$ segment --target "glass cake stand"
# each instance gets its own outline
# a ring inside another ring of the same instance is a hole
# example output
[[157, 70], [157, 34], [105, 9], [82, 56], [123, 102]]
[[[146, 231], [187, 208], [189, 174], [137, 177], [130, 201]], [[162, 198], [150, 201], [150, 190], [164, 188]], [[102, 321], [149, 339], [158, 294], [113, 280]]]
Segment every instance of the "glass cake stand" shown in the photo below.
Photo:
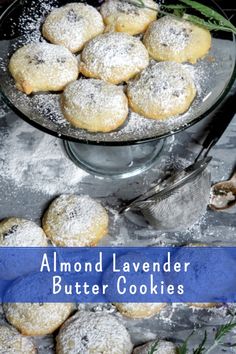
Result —
[[[194, 78], [198, 93], [189, 111], [178, 117], [174, 117], [162, 122], [144, 118], [130, 111], [127, 121], [118, 131], [107, 133], [91, 133], [72, 127], [64, 118], [60, 108], [60, 93], [39, 93], [28, 96], [16, 89], [14, 81], [10, 75], [8, 69], [9, 58], [16, 49], [26, 43], [43, 40], [41, 33], [41, 26], [45, 17], [54, 6], [58, 7], [72, 1], [68, 0], [15, 0], [0, 17], [0, 88], [3, 99], [20, 117], [36, 127], [48, 133], [63, 139], [66, 152], [72, 161], [81, 168], [97, 176], [113, 178], [123, 178], [132, 176], [144, 171], [157, 162], [164, 144], [167, 137], [189, 127], [210, 114], [223, 100], [229, 91], [235, 79], [236, 74], [235, 37], [229, 33], [217, 32], [213, 33], [213, 42], [211, 51], [203, 60], [199, 60], [196, 65], [185, 64], [186, 68]], [[221, 12], [223, 12], [213, 0], [203, 1]], [[99, 2], [87, 1], [94, 6], [99, 6]]]

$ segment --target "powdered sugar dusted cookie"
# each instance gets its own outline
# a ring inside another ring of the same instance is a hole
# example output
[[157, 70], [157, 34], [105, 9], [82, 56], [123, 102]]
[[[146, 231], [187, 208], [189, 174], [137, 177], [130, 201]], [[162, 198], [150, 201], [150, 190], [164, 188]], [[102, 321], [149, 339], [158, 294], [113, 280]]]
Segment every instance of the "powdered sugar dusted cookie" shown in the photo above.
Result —
[[14, 328], [7, 325], [0, 325], [0, 353], [5, 354], [34, 354], [38, 353], [33, 343], [30, 339], [23, 336], [15, 329]]
[[182, 64], [171, 62], [163, 62], [159, 63], [155, 63], [151, 65], [140, 74], [141, 75], [128, 84], [127, 93], [130, 105], [135, 112], [148, 118], [161, 120], [166, 118], [184, 113], [188, 110], [196, 94], [196, 89], [193, 81], [190, 75]]
[[92, 38], [103, 32], [104, 28], [104, 24], [101, 16], [95, 8], [84, 3], [70, 3], [62, 7], [54, 9], [48, 16], [45, 21], [42, 29], [44, 37], [48, 39], [51, 43], [63, 45], [67, 48], [72, 52], [76, 52], [82, 49], [85, 43]]
[[69, 303], [5, 303], [3, 306], [7, 320], [23, 334], [31, 336], [39, 336], [48, 334], [52, 333], [68, 318], [71, 313], [73, 309], [73, 305]]
[[127, 2], [122, 0], [106, 0], [102, 5], [100, 10], [103, 18], [106, 25], [106, 31], [110, 31], [125, 32], [134, 35], [144, 32], [147, 28], [150, 23], [156, 19], [158, 6], [156, 2], [152, 0], [144, 0], [143, 2], [146, 7], [138, 7], [137, 4], [139, 4], [138, 1], [133, 1], [136, 5], [131, 2]]
[[111, 83], [116, 84], [126, 81], [133, 77], [142, 70], [147, 67], [149, 60], [148, 52], [140, 40], [126, 33], [107, 33], [98, 36], [90, 41], [84, 48], [81, 57], [80, 70], [85, 76], [89, 77], [98, 78]]
[[166, 16], [151, 23], [144, 36], [144, 43], [149, 53], [155, 60], [162, 61], [173, 61], [181, 63], [184, 62], [196, 63], [199, 58], [201, 58], [207, 54], [211, 46], [211, 35], [208, 30], [182, 19], [175, 18], [170, 16]]
[[88, 312], [83, 311], [77, 313], [67, 321], [65, 323], [60, 330], [57, 339], [57, 343], [56, 350], [57, 354], [75, 354], [79, 353], [88, 354], [130, 354], [132, 351], [132, 343], [128, 332], [124, 326], [114, 317], [107, 314]]
[[70, 123], [76, 127], [85, 129], [92, 132], [109, 132], [116, 129], [124, 123], [128, 115], [128, 101], [123, 91], [122, 87], [116, 86], [97, 79], [81, 79], [68, 85], [62, 96], [62, 107], [65, 117]]
[[175, 345], [171, 342], [162, 340], [157, 340], [155, 341], [151, 341], [145, 344], [134, 349], [133, 354], [149, 354], [150, 352], [154, 354], [177, 354], [177, 349]]
[[41, 227], [32, 221], [20, 218], [11, 217], [13, 218], [4, 219], [0, 223], [0, 247], [46, 247], [48, 243], [47, 244], [47, 239], [45, 234]]
[[17, 50], [11, 57], [9, 65], [9, 70], [16, 82], [16, 88], [30, 95], [32, 92], [47, 91], [61, 91], [69, 83], [77, 79], [79, 71], [79, 66], [78, 61], [69, 50], [62, 46], [45, 43], [32, 43], [24, 46]]
[[159, 303], [116, 303], [115, 305], [119, 312], [123, 314], [125, 316], [132, 318], [147, 318], [159, 313], [166, 305], [167, 304]]
[[102, 238], [107, 234], [108, 228], [108, 216], [106, 211], [100, 203], [85, 195], [62, 195], [51, 203], [43, 218], [43, 229], [52, 242], [58, 246], [68, 246], [72, 247], [75, 246], [79, 247], [92, 246], [96, 245], [99, 241]]

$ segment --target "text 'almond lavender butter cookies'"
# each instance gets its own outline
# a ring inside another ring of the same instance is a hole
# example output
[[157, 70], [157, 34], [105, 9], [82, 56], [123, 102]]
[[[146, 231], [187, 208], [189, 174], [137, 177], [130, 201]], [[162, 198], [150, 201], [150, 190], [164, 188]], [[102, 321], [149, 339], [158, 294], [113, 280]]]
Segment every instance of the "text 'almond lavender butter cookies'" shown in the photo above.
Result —
[[88, 77], [103, 79], [103, 80], [114, 84], [118, 84], [124, 81], [127, 81], [148, 66], [149, 60], [148, 52], [140, 40], [126, 33], [106, 33], [101, 35], [100, 35], [88, 42], [84, 48], [81, 57], [80, 70], [82, 74]]
[[5, 354], [34, 354], [38, 353], [32, 341], [28, 338], [23, 336], [14, 328], [8, 325], [0, 325], [0, 353]]
[[52, 43], [62, 45], [69, 49], [73, 53], [81, 50], [86, 42], [104, 31], [104, 24], [101, 16], [97, 10], [93, 7], [85, 3], [71, 3], [62, 7], [54, 9], [48, 16], [44, 22], [42, 30], [44, 37]]
[[16, 88], [30, 95], [32, 92], [49, 91], [61, 91], [69, 83], [77, 79], [79, 71], [79, 66], [78, 61], [69, 50], [62, 46], [45, 43], [32, 43], [24, 46], [18, 49], [11, 57], [9, 65], [9, 70], [16, 82]]
[[[172, 342], [163, 340], [157, 340], [155, 341], [151, 341], [145, 344], [134, 349], [133, 354], [147, 354], [151, 353], [156, 354], [177, 354], [177, 349], [175, 345]], [[154, 347], [155, 349], [155, 350], [153, 349]]]
[[101, 204], [86, 195], [61, 195], [52, 202], [45, 214], [43, 218], [43, 228], [46, 234], [53, 244], [57, 246], [79, 247], [94, 246], [108, 233], [108, 214]]
[[108, 314], [87, 312], [85, 311], [77, 312], [77, 313], [66, 322], [61, 328], [57, 337], [56, 354], [75, 354], [79, 353], [88, 354], [131, 354], [133, 346], [131, 342], [130, 336], [123, 324], [119, 322], [116, 318]]
[[127, 93], [131, 108], [137, 113], [147, 118], [162, 120], [172, 116], [179, 115], [187, 111], [196, 95], [196, 89], [192, 78], [189, 73], [182, 64], [171, 62], [161, 62], [152, 64], [146, 69], [136, 78], [128, 84]]
[[211, 46], [211, 36], [210, 32], [202, 27], [193, 24], [185, 20], [169, 16], [165, 16], [151, 23], [144, 36], [144, 43], [151, 57], [158, 61], [173, 61], [181, 63], [184, 62], [189, 62], [194, 64], [201, 58], [207, 54]]
[[62, 106], [62, 110], [66, 119], [74, 126], [80, 128], [85, 129], [91, 132], [109, 132], [115, 130], [124, 123], [128, 115], [128, 101], [122, 87], [113, 85], [97, 79], [81, 79], [68, 85], [63, 93], [61, 101]]
[[147, 28], [150, 23], [156, 19], [157, 15], [158, 6], [156, 2], [152, 0], [144, 0], [143, 3], [145, 7], [138, 7], [138, 0], [135, 5], [135, 0], [134, 3], [121, 0], [108, 0], [102, 3], [100, 11], [106, 25], [106, 31], [125, 32], [132, 35], [136, 35], [144, 32]]

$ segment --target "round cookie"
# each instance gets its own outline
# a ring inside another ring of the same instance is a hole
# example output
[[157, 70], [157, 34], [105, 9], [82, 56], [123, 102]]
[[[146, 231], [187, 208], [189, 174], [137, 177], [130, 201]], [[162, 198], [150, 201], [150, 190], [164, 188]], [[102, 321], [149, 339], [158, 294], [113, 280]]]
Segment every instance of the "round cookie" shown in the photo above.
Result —
[[[151, 352], [154, 354], [177, 354], [177, 349], [175, 345], [171, 342], [162, 340], [154, 340], [156, 341], [151, 341], [134, 349], [132, 354], [148, 354]], [[150, 351], [153, 349], [155, 351]]]
[[69, 316], [73, 309], [73, 305], [70, 303], [4, 303], [3, 308], [8, 322], [18, 329], [22, 334], [30, 336], [41, 336], [53, 333]]
[[30, 339], [19, 334], [16, 329], [6, 325], [0, 325], [0, 353], [7, 354], [34, 354], [38, 353], [34, 345]]
[[109, 132], [115, 130], [124, 123], [128, 115], [128, 101], [126, 96], [123, 91], [122, 87], [113, 85], [97, 79], [81, 79], [68, 85], [62, 96], [62, 107], [65, 118], [74, 126], [80, 128], [85, 129], [91, 132]]
[[140, 40], [126, 33], [106, 33], [96, 37], [86, 44], [81, 55], [80, 70], [82, 74], [88, 77], [97, 78], [114, 84], [118, 84], [124, 81], [127, 81], [148, 66], [149, 60], [148, 52]]
[[28, 94], [35, 92], [46, 91], [61, 91], [69, 83], [77, 79], [79, 71], [79, 66], [78, 61], [69, 50], [62, 46], [45, 43], [31, 43], [33, 44], [28, 44], [18, 49], [12, 56], [9, 63], [9, 70], [16, 82], [16, 88]]
[[189, 73], [187, 72], [182, 64], [171, 62], [162, 62], [158, 63], [155, 63], [151, 65], [145, 70], [134, 80], [128, 84], [127, 93], [131, 108], [137, 113], [147, 118], [162, 120], [172, 116], [179, 115], [187, 111], [189, 108], [196, 94], [196, 89], [193, 81]]
[[166, 305], [167, 304], [161, 303], [116, 303], [115, 305], [119, 312], [125, 316], [127, 317], [139, 319], [137, 318], [146, 318], [154, 316], [154, 315], [159, 313]]
[[82, 49], [85, 43], [91, 39], [104, 31], [104, 24], [102, 18], [100, 14], [95, 8], [84, 3], [70, 3], [62, 7], [54, 9], [47, 17], [43, 25], [42, 29], [43, 35], [46, 39], [52, 43], [62, 45], [69, 49], [73, 53], [77, 52]]
[[90, 246], [94, 246], [107, 234], [108, 228], [108, 216], [106, 211], [102, 206], [102, 205], [88, 196], [84, 195], [81, 196], [77, 195], [61, 195], [52, 202], [45, 214], [43, 218], [43, 228], [46, 234], [55, 246], [83, 247]]
[[0, 247], [47, 247], [48, 244], [46, 236], [42, 228], [32, 221], [20, 218], [11, 217], [13, 218], [4, 219], [0, 223]]
[[145, 33], [143, 41], [151, 57], [159, 61], [173, 61], [181, 63], [184, 62], [189, 62], [194, 64], [201, 58], [207, 54], [211, 46], [211, 36], [210, 32], [202, 27], [193, 24], [185, 20], [169, 16], [165, 16], [156, 21], [152, 22]]
[[83, 311], [77, 313], [67, 321], [65, 323], [61, 328], [57, 337], [56, 354], [75, 354], [79, 353], [94, 354], [131, 354], [132, 350], [132, 345], [129, 333], [123, 325], [114, 317], [108, 314], [88, 312]]
[[136, 35], [145, 32], [148, 26], [152, 21], [156, 20], [157, 14], [158, 6], [156, 2], [152, 0], [144, 0], [143, 2], [146, 8], [139, 7], [131, 3], [120, 0], [106, 0], [102, 5], [100, 11], [106, 25], [106, 31], [126, 32], [131, 35]]

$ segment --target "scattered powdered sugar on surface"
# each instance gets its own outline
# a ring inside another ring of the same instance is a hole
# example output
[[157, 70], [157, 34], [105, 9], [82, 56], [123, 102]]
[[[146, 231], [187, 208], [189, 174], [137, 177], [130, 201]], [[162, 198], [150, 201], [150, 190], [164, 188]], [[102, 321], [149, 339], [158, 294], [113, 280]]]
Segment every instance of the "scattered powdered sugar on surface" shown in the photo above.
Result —
[[184, 21], [170, 16], [164, 16], [151, 24], [147, 32], [149, 44], [155, 48], [155, 43], [159, 44], [166, 47], [170, 47], [173, 51], [177, 52], [181, 52], [188, 44], [190, 40], [190, 36], [192, 31], [192, 26], [188, 21]]
[[42, 133], [21, 120], [17, 120], [13, 125], [10, 134], [6, 134], [3, 129], [0, 133], [1, 144], [5, 148], [0, 150], [0, 156], [1, 174], [6, 180], [9, 179], [12, 183], [18, 187], [23, 187], [51, 195], [54, 195], [63, 191], [64, 193], [72, 191], [81, 181], [83, 177], [88, 174], [81, 170], [65, 157], [59, 140], [47, 134]]

